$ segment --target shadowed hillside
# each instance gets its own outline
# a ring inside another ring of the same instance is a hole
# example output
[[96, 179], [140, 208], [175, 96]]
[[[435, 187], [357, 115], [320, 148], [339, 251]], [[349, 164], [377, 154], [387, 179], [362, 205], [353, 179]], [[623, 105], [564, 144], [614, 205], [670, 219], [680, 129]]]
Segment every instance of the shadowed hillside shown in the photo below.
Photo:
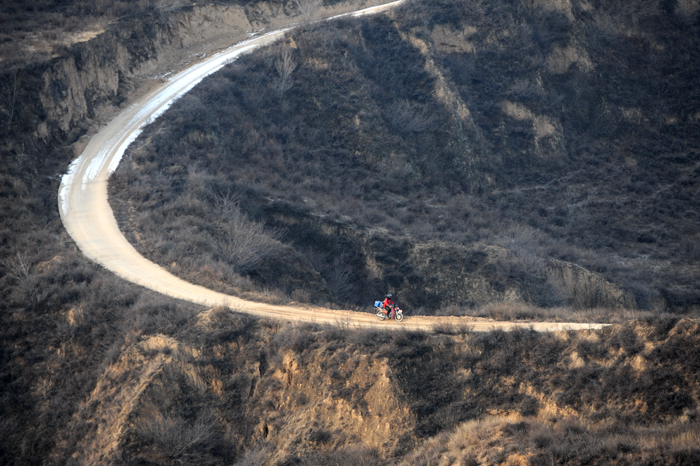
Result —
[[[113, 179], [111, 197], [124, 231], [144, 254], [188, 279], [239, 294], [255, 289], [276, 290], [282, 299], [364, 306], [389, 289], [416, 313], [465, 312], [495, 302], [544, 306], [627, 308], [684, 313], [697, 310], [700, 225], [696, 210], [699, 172], [698, 25], [696, 11], [679, 4], [551, 3], [447, 1], [428, 4], [414, 2], [381, 17], [327, 23], [292, 33], [284, 43], [243, 58], [208, 79], [149, 128], [129, 154]], [[241, 257], [240, 245], [254, 227], [259, 241]]]

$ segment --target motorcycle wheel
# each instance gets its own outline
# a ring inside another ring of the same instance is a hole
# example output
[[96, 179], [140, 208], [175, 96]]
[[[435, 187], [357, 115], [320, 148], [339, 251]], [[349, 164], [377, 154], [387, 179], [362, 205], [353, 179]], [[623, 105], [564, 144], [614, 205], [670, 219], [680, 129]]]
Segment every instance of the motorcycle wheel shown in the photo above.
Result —
[[397, 322], [401, 322], [403, 319], [404, 318], [403, 313], [397, 313], [395, 317], [395, 319]]
[[386, 316], [385, 315], [382, 311], [378, 311], [376, 314], [376, 316], [378, 319], [378, 320], [382, 321], [384, 320]]

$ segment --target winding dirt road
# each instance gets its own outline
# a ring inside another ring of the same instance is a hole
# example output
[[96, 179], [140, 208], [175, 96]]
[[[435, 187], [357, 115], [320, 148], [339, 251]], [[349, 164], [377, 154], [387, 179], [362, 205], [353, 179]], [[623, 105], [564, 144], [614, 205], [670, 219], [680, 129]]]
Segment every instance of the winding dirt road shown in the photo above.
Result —
[[[403, 323], [379, 322], [372, 314], [314, 308], [273, 305], [248, 301], [194, 285], [176, 277], [154, 263], [142, 257], [126, 239], [120, 231], [108, 201], [107, 186], [109, 176], [117, 167], [128, 145], [136, 139], [143, 127], [164, 112], [172, 102], [183, 95], [208, 75], [216, 71], [240, 55], [281, 38], [289, 28], [272, 32], [235, 45], [177, 74], [166, 83], [134, 103], [92, 137], [81, 156], [73, 162], [61, 182], [59, 197], [59, 210], [66, 229], [86, 256], [126, 280], [172, 297], [211, 307], [224, 305], [234, 310], [260, 316], [289, 320], [347, 325], [357, 327], [376, 327], [388, 329], [404, 328], [430, 330], [437, 324], [470, 324], [475, 330], [510, 329], [518, 327], [531, 327], [539, 331], [553, 331], [567, 329], [600, 329], [603, 324], [557, 323], [536, 322], [530, 323], [496, 322], [483, 319], [448, 317], [406, 317]], [[351, 15], [373, 14], [392, 7], [400, 1], [358, 11]]]

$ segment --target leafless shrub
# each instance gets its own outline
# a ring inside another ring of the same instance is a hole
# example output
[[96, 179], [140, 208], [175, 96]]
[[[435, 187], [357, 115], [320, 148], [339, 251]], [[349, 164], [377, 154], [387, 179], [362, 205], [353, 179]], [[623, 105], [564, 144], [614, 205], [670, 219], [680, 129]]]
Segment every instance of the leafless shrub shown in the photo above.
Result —
[[225, 215], [229, 215], [233, 213], [238, 207], [239, 202], [239, 198], [237, 194], [229, 190], [215, 195], [215, 206]]
[[286, 326], [276, 333], [272, 341], [281, 349], [290, 349], [296, 352], [301, 353], [315, 343], [316, 339], [312, 332], [314, 326], [304, 325], [297, 325], [291, 324]]
[[478, 310], [477, 315], [497, 320], [511, 321], [516, 320], [527, 320], [541, 318], [552, 314], [544, 309], [521, 303], [513, 303], [497, 302], [488, 304]]
[[278, 52], [274, 62], [275, 68], [278, 74], [278, 78], [272, 81], [272, 86], [280, 99], [283, 98], [285, 93], [293, 86], [294, 82], [292, 78], [292, 74], [297, 66], [289, 47], [283, 46], [278, 49]]
[[446, 406], [438, 410], [432, 418], [432, 421], [443, 430], [452, 428], [460, 422], [462, 414], [458, 408], [454, 406]]
[[28, 253], [17, 252], [15, 256], [13, 256], [2, 262], [3, 268], [7, 271], [7, 275], [16, 280], [17, 285], [14, 291], [16, 301], [28, 300], [31, 305], [35, 307], [41, 304], [48, 297], [50, 290], [41, 286], [38, 274], [34, 267], [33, 261], [29, 257]]
[[143, 423], [138, 432], [143, 439], [156, 445], [164, 455], [180, 464], [206, 464], [210, 462], [203, 448], [212, 442], [215, 433], [216, 417], [212, 414], [206, 414], [191, 424], [180, 418], [158, 416]]
[[31, 263], [28, 257], [27, 253], [17, 252], [15, 255], [3, 261], [2, 264], [7, 272], [7, 275], [18, 281], [22, 281], [27, 279], [30, 277]]
[[297, 7], [300, 13], [303, 17], [303, 23], [308, 24], [312, 22], [316, 19], [319, 11], [323, 4], [323, 0], [294, 0], [294, 3]]
[[335, 342], [344, 341], [348, 336], [354, 332], [349, 331], [351, 327], [350, 322], [347, 320], [343, 321], [339, 319], [336, 321], [336, 325], [327, 325], [323, 327], [323, 331], [321, 337], [324, 341], [329, 342]]
[[150, 5], [157, 10], [166, 12], [180, 8], [188, 3], [186, 0], [150, 0]]
[[325, 278], [330, 289], [339, 299], [347, 299], [354, 289], [353, 283], [351, 279], [353, 272], [350, 255], [343, 251], [334, 258], [333, 263], [329, 266], [327, 271], [320, 271]]
[[3, 95], [5, 102], [5, 108], [7, 115], [7, 131], [11, 129], [14, 118], [17, 108], [21, 87], [22, 80], [16, 69], [10, 75], [6, 83], [4, 84]]
[[325, 279], [329, 289], [339, 300], [351, 300], [356, 288], [353, 278], [354, 272], [351, 253], [347, 250], [342, 250], [333, 257], [330, 263], [326, 256], [311, 248], [300, 248], [300, 251], [309, 262], [314, 269]]
[[389, 332], [385, 332], [369, 329], [357, 328], [347, 336], [349, 341], [355, 344], [363, 346], [378, 346], [386, 343], [391, 340], [391, 336]]
[[247, 297], [252, 299], [258, 301], [264, 302], [272, 304], [285, 304], [289, 302], [289, 296], [282, 290], [278, 288], [269, 287], [265, 287], [249, 293], [246, 293], [243, 297]]
[[220, 197], [219, 202], [224, 213], [227, 217], [222, 224], [221, 229], [222, 234], [221, 251], [231, 262], [236, 272], [241, 273], [248, 272], [264, 260], [275, 255], [282, 247], [279, 241], [282, 235], [280, 230], [266, 228], [262, 223], [249, 220], [245, 214], [231, 198], [225, 197]]
[[684, 241], [680, 246], [680, 250], [684, 261], [689, 264], [695, 264], [700, 262], [700, 235], [696, 234], [695, 236]]
[[421, 132], [434, 129], [436, 122], [433, 113], [423, 105], [412, 103], [406, 100], [403, 100], [391, 105], [386, 115], [394, 129], [402, 133]]
[[588, 216], [588, 210], [596, 193], [596, 189], [592, 189], [590, 192], [585, 193], [585, 197], [580, 195], [577, 193], [570, 190], [566, 193], [565, 198], [567, 213], [570, 222], [575, 222], [577, 223], [586, 221]]
[[256, 81], [250, 85], [247, 90], [244, 97], [244, 101], [247, 107], [251, 110], [257, 110], [262, 103], [267, 93], [267, 89], [265, 85], [258, 81]]
[[546, 274], [547, 261], [542, 255], [542, 245], [545, 236], [537, 230], [526, 226], [516, 225], [502, 235], [497, 237], [495, 242], [508, 249], [508, 254], [498, 260], [498, 265], [502, 272], [508, 276], [513, 277], [523, 284], [525, 292], [531, 294], [530, 300], [548, 305], [558, 304], [561, 300], [560, 292], [553, 282], [547, 280]]
[[507, 248], [511, 250], [520, 256], [533, 256], [539, 253], [540, 246], [544, 240], [544, 236], [542, 232], [531, 227], [523, 225], [515, 225], [510, 228], [501, 235], [496, 237], [495, 243]]
[[457, 335], [469, 333], [473, 330], [473, 326], [466, 323], [455, 324], [449, 323], [441, 323], [433, 326], [432, 331], [437, 334], [452, 335]]
[[311, 295], [309, 290], [303, 289], [296, 289], [292, 291], [290, 296], [292, 300], [301, 303], [307, 303], [311, 302]]

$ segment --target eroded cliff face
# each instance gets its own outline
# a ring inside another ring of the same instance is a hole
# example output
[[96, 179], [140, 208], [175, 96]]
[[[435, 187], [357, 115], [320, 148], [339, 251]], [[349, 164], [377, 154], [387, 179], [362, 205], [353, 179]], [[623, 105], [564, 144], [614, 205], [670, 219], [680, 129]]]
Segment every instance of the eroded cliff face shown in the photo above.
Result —
[[211, 459], [224, 455], [225, 464], [233, 464], [232, 460], [264, 454], [267, 460], [249, 464], [284, 464], [285, 457], [338, 450], [357, 443], [367, 450], [387, 453], [400, 451], [399, 435], [409, 436], [416, 424], [415, 415], [403, 401], [390, 365], [386, 358], [339, 346], [318, 345], [314, 338], [328, 338], [325, 333], [307, 334], [301, 328], [285, 324], [259, 327], [247, 318], [238, 326], [239, 319], [225, 309], [218, 308], [200, 313], [188, 336], [143, 335], [140, 340], [120, 353], [105, 369], [89, 397], [71, 421], [71, 427], [87, 426], [85, 436], [77, 440], [66, 434], [52, 456], [57, 463], [69, 457], [77, 464], [122, 464], [127, 456], [156, 464], [222, 464]]
[[205, 5], [173, 13], [168, 17], [143, 18], [114, 24], [101, 34], [91, 40], [73, 45], [66, 54], [31, 69], [18, 72], [25, 77], [23, 100], [27, 106], [22, 113], [31, 112], [32, 116], [23, 118], [22, 129], [32, 139], [46, 143], [62, 139], [93, 125], [112, 113], [134, 93], [143, 92], [159, 81], [164, 74], [213, 51], [244, 39], [254, 30], [243, 8], [236, 6]]
[[[49, 61], [29, 64], [23, 69], [7, 70], [0, 74], [0, 86], [4, 91], [0, 100], [0, 134], [9, 146], [3, 148], [10, 152], [34, 151], [43, 152], [48, 147], [70, 143], [102, 124], [132, 97], [148, 91], [172, 73], [212, 53], [244, 40], [252, 34], [299, 22], [299, 11], [271, 2], [257, 2], [246, 6], [209, 4], [189, 7], [159, 15], [155, 14], [116, 22], [108, 26], [104, 31], [89, 35], [90, 39], [75, 42]], [[325, 17], [384, 2], [378, 1], [361, 1], [321, 9], [317, 16]], [[79, 143], [76, 152], [82, 147]]]

